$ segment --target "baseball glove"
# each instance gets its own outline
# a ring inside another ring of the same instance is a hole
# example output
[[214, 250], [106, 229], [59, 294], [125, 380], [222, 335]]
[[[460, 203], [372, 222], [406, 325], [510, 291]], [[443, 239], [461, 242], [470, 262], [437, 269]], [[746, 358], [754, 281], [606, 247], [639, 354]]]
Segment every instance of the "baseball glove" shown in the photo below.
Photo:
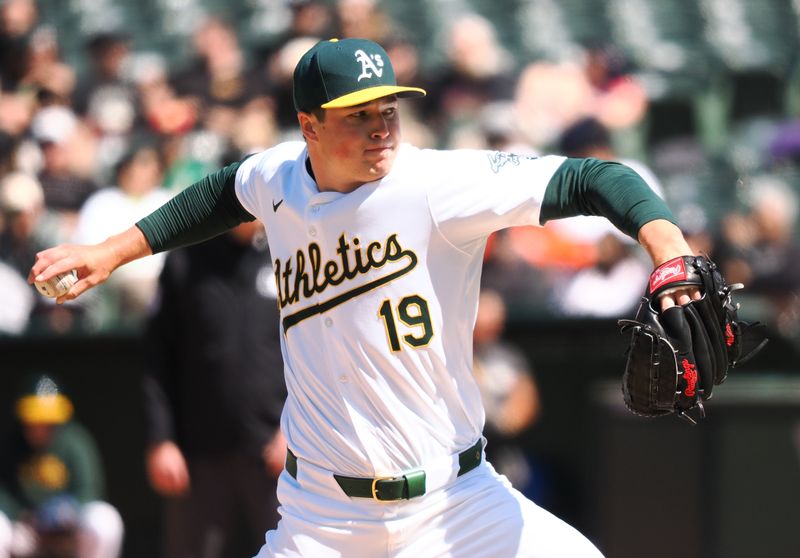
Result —
[[[728, 369], [755, 355], [767, 342], [762, 324], [740, 321], [737, 314], [738, 304], [732, 303], [732, 293], [741, 288], [741, 284], [727, 284], [714, 263], [702, 256], [682, 256], [662, 264], [651, 274], [648, 287], [634, 319], [618, 320], [622, 331], [631, 333], [622, 385], [625, 404], [634, 413], [650, 417], [675, 413], [693, 423], [705, 416], [703, 402], [711, 397], [713, 388], [726, 380]], [[698, 287], [702, 297], [682, 306], [674, 306], [662, 311], [658, 302], [660, 295], [683, 287]]]

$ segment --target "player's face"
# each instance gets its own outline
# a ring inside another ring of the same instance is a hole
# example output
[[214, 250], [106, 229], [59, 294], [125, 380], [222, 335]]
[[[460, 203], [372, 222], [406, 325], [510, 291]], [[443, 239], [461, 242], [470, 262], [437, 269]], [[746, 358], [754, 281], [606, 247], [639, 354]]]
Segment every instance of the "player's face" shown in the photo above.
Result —
[[352, 107], [327, 109], [323, 120], [308, 115], [314, 130], [312, 135], [306, 134], [315, 174], [321, 189], [333, 189], [341, 191], [350, 191], [365, 183], [380, 179], [390, 171], [398, 150], [400, 138], [398, 102], [396, 97], [390, 96]]

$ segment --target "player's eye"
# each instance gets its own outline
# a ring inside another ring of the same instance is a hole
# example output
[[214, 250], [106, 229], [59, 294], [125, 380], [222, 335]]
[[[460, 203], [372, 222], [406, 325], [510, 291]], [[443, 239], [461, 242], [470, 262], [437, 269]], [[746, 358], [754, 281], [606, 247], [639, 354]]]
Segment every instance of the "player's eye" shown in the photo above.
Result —
[[394, 117], [397, 112], [397, 111], [396, 107], [392, 107], [385, 109], [383, 112], [384, 117]]

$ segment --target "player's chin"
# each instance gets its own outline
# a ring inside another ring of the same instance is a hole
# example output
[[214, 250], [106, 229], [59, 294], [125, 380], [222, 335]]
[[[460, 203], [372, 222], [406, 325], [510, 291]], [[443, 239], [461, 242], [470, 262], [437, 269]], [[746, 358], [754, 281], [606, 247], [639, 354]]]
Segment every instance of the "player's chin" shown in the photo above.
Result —
[[369, 168], [369, 172], [373, 179], [381, 178], [387, 174], [391, 169], [395, 159], [396, 153], [394, 149], [388, 148], [387, 149], [377, 150], [371, 150], [367, 155], [366, 161]]

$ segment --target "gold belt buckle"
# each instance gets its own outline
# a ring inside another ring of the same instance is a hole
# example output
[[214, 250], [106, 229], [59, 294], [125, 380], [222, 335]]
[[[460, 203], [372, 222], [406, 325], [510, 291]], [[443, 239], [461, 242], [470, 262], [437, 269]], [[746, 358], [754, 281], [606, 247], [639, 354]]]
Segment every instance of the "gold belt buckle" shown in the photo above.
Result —
[[372, 498], [376, 501], [381, 502], [382, 500], [378, 499], [376, 483], [383, 480], [392, 480], [394, 477], [377, 477], [373, 478], [371, 486], [371, 492]]

